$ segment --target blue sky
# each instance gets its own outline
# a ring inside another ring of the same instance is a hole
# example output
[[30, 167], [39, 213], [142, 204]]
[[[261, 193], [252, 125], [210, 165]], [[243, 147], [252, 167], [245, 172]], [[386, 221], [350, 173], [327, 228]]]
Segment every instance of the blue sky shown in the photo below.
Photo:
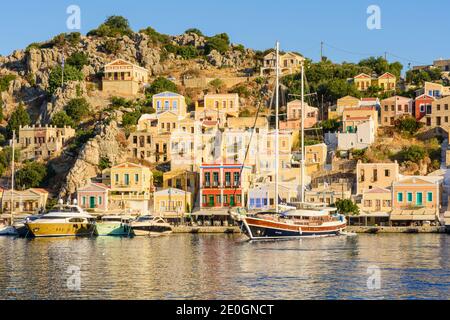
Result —
[[[59, 33], [68, 31], [66, 27], [66, 8], [73, 3], [81, 7], [82, 28], [80, 32], [85, 33], [102, 23], [107, 16], [117, 14], [128, 18], [134, 31], [151, 25], [160, 32], [170, 34], [179, 34], [191, 27], [196, 27], [209, 35], [224, 32], [229, 34], [233, 42], [257, 49], [265, 49], [273, 46], [277, 38], [281, 43], [282, 49], [297, 51], [315, 60], [320, 59], [320, 41], [325, 41], [324, 55], [337, 62], [348, 61], [357, 61], [370, 55], [382, 55], [387, 51], [389, 60], [398, 60], [406, 65], [430, 64], [435, 58], [450, 58], [450, 42], [448, 41], [450, 2], [446, 0], [347, 0], [343, 1], [325, 0], [232, 0], [222, 1], [200, 0], [173, 0], [157, 1], [129, 0], [125, 1], [113, 0], [41, 0], [37, 1], [6, 1], [1, 5], [2, 11], [0, 22], [0, 54], [5, 55], [9, 54], [15, 49], [26, 47], [29, 43], [46, 40]], [[379, 5], [381, 12], [382, 30], [368, 30], [366, 23], [368, 17], [367, 8], [373, 4]]]

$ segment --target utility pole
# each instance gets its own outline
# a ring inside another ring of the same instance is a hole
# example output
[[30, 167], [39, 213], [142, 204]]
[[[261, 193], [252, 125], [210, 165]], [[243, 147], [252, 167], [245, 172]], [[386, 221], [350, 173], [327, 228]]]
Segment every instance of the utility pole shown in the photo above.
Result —
[[320, 62], [323, 61], [323, 49], [324, 43], [325, 42], [321, 41], [321, 51], [320, 58]]
[[384, 58], [387, 62], [387, 52], [385, 50], [384, 56]]

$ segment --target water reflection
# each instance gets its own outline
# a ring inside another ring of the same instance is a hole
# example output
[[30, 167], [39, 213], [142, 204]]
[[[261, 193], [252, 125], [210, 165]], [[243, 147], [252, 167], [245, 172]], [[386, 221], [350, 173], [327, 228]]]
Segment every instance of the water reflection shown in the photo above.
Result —
[[[242, 236], [231, 235], [173, 235], [168, 237], [127, 239], [102, 237], [97, 239], [39, 239], [29, 240], [0, 238], [0, 299], [390, 299], [394, 298], [407, 299], [436, 298], [446, 299], [450, 298], [449, 237], [444, 235], [362, 235], [352, 238], [305, 239], [300, 241], [248, 243]], [[367, 286], [367, 267], [375, 266], [381, 269], [381, 290], [369, 290]], [[66, 284], [72, 274], [66, 272], [71, 265], [80, 268], [81, 291], [70, 291]]]

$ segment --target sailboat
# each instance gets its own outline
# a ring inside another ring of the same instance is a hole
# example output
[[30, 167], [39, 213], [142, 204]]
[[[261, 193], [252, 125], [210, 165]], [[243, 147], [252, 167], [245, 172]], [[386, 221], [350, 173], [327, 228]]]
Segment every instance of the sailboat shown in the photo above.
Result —
[[5, 219], [0, 221], [0, 236], [16, 236], [17, 232], [13, 225], [14, 223], [14, 202], [13, 198], [14, 192], [14, 182], [15, 160], [15, 132], [13, 129], [12, 146], [12, 152], [11, 169], [12, 173], [11, 178], [12, 176], [11, 185], [11, 205], [10, 209], [11, 211], [9, 223]]
[[[302, 144], [301, 147], [302, 158], [301, 167], [301, 202], [295, 206], [282, 205], [279, 200], [275, 204], [275, 211], [261, 212], [254, 214], [247, 214], [239, 210], [231, 213], [232, 217], [241, 225], [241, 228], [250, 240], [270, 240], [293, 239], [307, 237], [315, 237], [336, 236], [344, 233], [347, 226], [347, 222], [345, 216], [338, 214], [336, 208], [327, 208], [305, 202], [305, 159], [304, 126], [305, 113], [304, 102], [304, 66], [302, 61], [301, 71], [302, 83], [302, 92], [301, 96], [302, 100], [301, 135]], [[275, 163], [275, 198], [280, 200], [279, 191], [279, 79], [280, 75], [279, 56], [279, 41], [276, 45], [276, 118], [275, 141], [276, 156]]]

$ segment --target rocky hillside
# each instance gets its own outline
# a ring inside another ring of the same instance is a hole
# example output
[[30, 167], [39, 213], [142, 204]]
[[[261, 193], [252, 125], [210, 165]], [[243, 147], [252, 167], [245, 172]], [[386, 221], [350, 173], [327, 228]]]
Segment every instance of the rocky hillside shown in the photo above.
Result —
[[[71, 194], [81, 185], [99, 173], [101, 159], [107, 159], [113, 164], [125, 160], [125, 131], [121, 122], [123, 114], [135, 110], [119, 108], [110, 113], [111, 97], [104, 95], [99, 89], [104, 65], [119, 58], [141, 65], [150, 71], [151, 80], [161, 77], [169, 77], [177, 79], [178, 91], [193, 101], [204, 94], [203, 90], [185, 89], [179, 80], [183, 77], [232, 77], [250, 73], [259, 66], [257, 53], [240, 45], [231, 44], [226, 33], [209, 38], [194, 28], [182, 35], [174, 36], [162, 35], [150, 28], [135, 33], [126, 25], [121, 26], [110, 18], [105, 23], [85, 36], [76, 33], [59, 35], [47, 42], [30, 44], [26, 49], [18, 50], [6, 57], [0, 57], [0, 97], [3, 104], [3, 119], [1, 126], [5, 129], [13, 112], [22, 104], [30, 116], [32, 124], [48, 124], [74, 99], [84, 98], [89, 104], [91, 109], [88, 117], [78, 124], [78, 130], [89, 132], [87, 142], [80, 138], [75, 147], [50, 163], [53, 182], [50, 186], [57, 192], [64, 194]], [[243, 105], [255, 106], [256, 96], [261, 92], [261, 85], [251, 81], [243, 89]], [[62, 89], [58, 76], [64, 58], [65, 60], [65, 84]], [[72, 72], [68, 66], [69, 62], [79, 67], [78, 73]], [[132, 99], [144, 100], [144, 94]], [[77, 59], [87, 59], [82, 63], [76, 64]], [[111, 17], [117, 20], [121, 17]], [[217, 91], [223, 88], [213, 88]]]

